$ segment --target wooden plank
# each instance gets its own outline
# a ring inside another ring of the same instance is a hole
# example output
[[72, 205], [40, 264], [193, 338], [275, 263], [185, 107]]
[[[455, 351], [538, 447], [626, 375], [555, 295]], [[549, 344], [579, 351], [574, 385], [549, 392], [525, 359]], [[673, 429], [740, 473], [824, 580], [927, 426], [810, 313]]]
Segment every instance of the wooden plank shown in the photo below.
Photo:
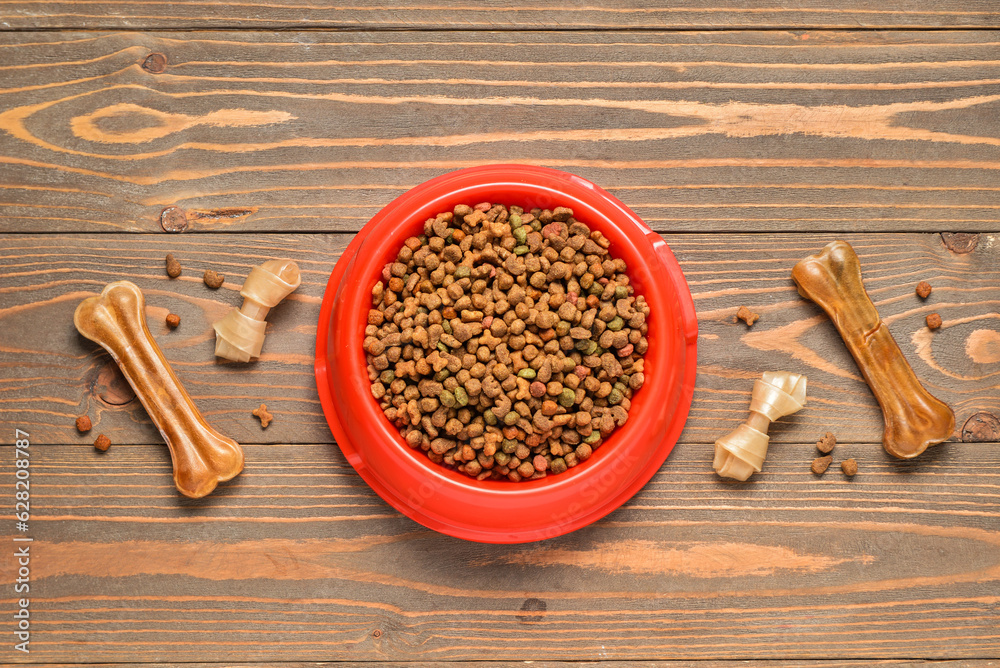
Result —
[[[188, 231], [355, 231], [387, 202], [418, 183], [459, 167], [509, 161], [545, 165], [577, 173], [610, 190], [659, 231], [991, 231], [999, 228], [1000, 34], [992, 31], [846, 32], [416, 32], [381, 33], [257, 32], [223, 33], [6, 33], [0, 41], [4, 83], [0, 99], [0, 230], [10, 232], [161, 231], [160, 218], [186, 223]], [[170, 4], [179, 11], [200, 5]]]
[[[712, 473], [704, 445], [681, 444], [658, 475], [631, 502], [596, 524], [559, 539], [519, 546], [488, 546], [451, 539], [419, 527], [380, 502], [330, 445], [248, 445], [246, 472], [203, 501], [179, 500], [170, 485], [168, 463], [159, 445], [116, 446], [103, 456], [71, 446], [39, 446], [33, 450], [31, 539], [32, 661], [376, 661], [512, 660], [512, 654], [546, 660], [732, 660], [747, 656], [776, 660], [892, 658], [951, 659], [996, 657], [1000, 647], [996, 632], [1000, 616], [1000, 473], [994, 444], [960, 444], [914, 466], [886, 460], [878, 445], [838, 446], [837, 456], [854, 455], [863, 466], [852, 482], [833, 470], [820, 479], [808, 471], [811, 443], [773, 448], [764, 473], [745, 485], [723, 482]], [[13, 461], [5, 457], [0, 467], [4, 493], [12, 494]], [[0, 556], [3, 578], [12, 579], [12, 549]], [[5, 643], [0, 658], [13, 660], [13, 649]]]
[[450, 0], [428, 4], [415, 2], [388, 3], [362, 0], [343, 5], [332, 5], [310, 0], [274, 2], [244, 2], [225, 6], [210, 2], [170, 3], [163, 1], [122, 3], [105, 0], [60, 0], [44, 3], [32, 0], [12, 0], [0, 5], [0, 28], [20, 30], [49, 29], [122, 29], [234, 28], [243, 29], [292, 28], [460, 30], [674, 29], [875, 28], [979, 28], [1000, 26], [1000, 13], [990, 1], [960, 3], [953, 0], [933, 3], [922, 0], [895, 0], [875, 7], [861, 0], [852, 0], [840, 4], [822, 0], [796, 3], [793, 7], [776, 3], [750, 4], [733, 1], [718, 3], [696, 0], [676, 2], [629, 0], [603, 6], [599, 3], [474, 3]]
[[[770, 661], [751, 660], [733, 661], [698, 661], [697, 666], [701, 668], [785, 668], [791, 666], [810, 668], [865, 668], [872, 666], [887, 668], [993, 668], [1000, 663], [989, 659], [931, 661], [906, 659], [866, 660], [819, 660]], [[559, 661], [523, 661], [492, 661], [378, 662], [379, 668], [437, 668], [445, 664], [449, 668], [630, 668], [634, 666], [663, 666], [667, 668], [694, 665], [689, 661]], [[268, 666], [274, 668], [370, 668], [370, 662], [337, 661], [333, 662], [267, 662]], [[150, 668], [232, 668], [230, 663], [141, 663]], [[87, 668], [118, 668], [119, 664], [89, 663]], [[65, 668], [81, 664], [46, 664], [51, 668]], [[1, 668], [24, 664], [0, 664]]]
[[[326, 280], [351, 235], [10, 235], [0, 242], [0, 376], [2, 430], [27, 429], [38, 442], [88, 445], [98, 432], [106, 432], [116, 443], [154, 443], [160, 438], [109, 358], [72, 328], [72, 314], [79, 301], [120, 277], [135, 281], [146, 293], [150, 328], [185, 385], [212, 425], [243, 443], [329, 442], [331, 438], [318, 402], [313, 371], [315, 325]], [[853, 243], [861, 259], [869, 291], [917, 374], [932, 392], [955, 407], [959, 428], [976, 413], [1000, 414], [1000, 315], [1000, 236], [982, 234], [974, 251], [962, 255], [948, 250], [938, 234], [772, 235], [714, 235], [680, 234], [666, 236], [690, 283], [700, 321], [699, 368], [694, 404], [682, 441], [708, 444], [745, 419], [752, 383], [763, 371], [785, 369], [807, 374], [811, 405], [772, 430], [773, 442], [808, 442], [832, 429], [842, 442], [880, 442], [882, 415], [841, 340], [819, 308], [799, 298], [789, 276], [794, 263], [839, 236]], [[268, 336], [260, 362], [244, 365], [215, 361], [212, 323], [243, 300], [237, 293], [250, 267], [274, 257], [296, 259], [303, 272], [302, 286], [269, 316]], [[762, 315], [753, 328], [731, 321], [737, 307], [744, 303]], [[200, 278], [207, 267], [228, 275], [224, 288], [209, 291]], [[265, 432], [249, 412], [264, 400], [276, 418]], [[162, 258], [172, 251], [185, 266], [180, 279], [167, 279]], [[73, 429], [74, 418], [84, 412], [93, 419], [96, 431], [84, 438]], [[929, 312], [940, 312], [945, 326], [931, 334], [923, 320]], [[926, 303], [914, 295], [917, 281], [928, 280], [935, 290]], [[171, 333], [163, 321], [168, 311], [181, 315], [182, 325]]]
[[[767, 661], [753, 660], [731, 661], [698, 661], [696, 665], [701, 668], [784, 668], [792, 666], [807, 668], [866, 668], [870, 666], [885, 668], [995, 668], [1000, 662], [989, 659], [931, 661], [906, 659], [864, 660], [797, 660], [791, 661]], [[630, 668], [634, 666], [675, 668], [681, 666], [691, 667], [695, 663], [688, 661], [665, 661], [657, 660], [643, 661], [546, 661], [523, 660], [519, 661], [445, 661], [426, 662], [422, 661], [378, 662], [379, 668], [437, 668], [444, 665], [450, 668]], [[267, 662], [270, 668], [370, 668], [370, 662], [338, 661], [334, 662], [284, 662]], [[231, 663], [145, 663], [138, 664], [150, 668], [231, 668]], [[89, 663], [87, 668], [118, 668], [119, 664]], [[47, 664], [49, 668], [65, 668], [81, 665], [77, 663], [65, 664]], [[0, 668], [9, 668], [20, 664], [0, 664]], [[254, 665], [252, 661], [240, 665]]]

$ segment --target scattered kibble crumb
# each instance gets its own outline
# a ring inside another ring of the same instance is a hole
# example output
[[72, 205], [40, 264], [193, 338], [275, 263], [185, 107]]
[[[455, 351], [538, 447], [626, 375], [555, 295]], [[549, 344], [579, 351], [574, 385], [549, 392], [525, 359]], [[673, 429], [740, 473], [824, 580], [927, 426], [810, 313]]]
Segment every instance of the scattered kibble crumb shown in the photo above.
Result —
[[813, 460], [811, 467], [812, 472], [817, 475], [822, 475], [829, 467], [832, 461], [832, 456], [828, 456], [820, 457]]
[[76, 419], [76, 429], [81, 433], [85, 433], [91, 430], [92, 427], [92, 423], [89, 416], [81, 416]]
[[98, 450], [103, 452], [108, 450], [111, 445], [110, 439], [104, 434], [100, 434], [97, 438], [94, 443], [94, 447]]
[[856, 460], [852, 458], [844, 460], [841, 464], [841, 468], [844, 474], [849, 477], [853, 477], [857, 473], [858, 467]]
[[738, 309], [735, 317], [733, 321], [734, 323], [738, 320], [743, 320], [749, 328], [751, 326], [760, 318], [759, 314], [753, 312], [745, 306], [741, 305]]
[[932, 288], [928, 282], [924, 281], [920, 281], [917, 285], [915, 291], [920, 298], [925, 299], [931, 294]]
[[267, 411], [267, 405], [262, 403], [259, 408], [253, 410], [252, 414], [260, 419], [262, 428], [267, 428], [273, 418], [273, 415]]
[[178, 327], [181, 321], [180, 316], [172, 313], [166, 316], [166, 323], [171, 329]]
[[926, 318], [926, 323], [927, 327], [931, 330], [936, 330], [942, 326], [942, 320], [939, 314], [935, 313], [930, 313]]
[[171, 278], [175, 278], [181, 275], [182, 270], [180, 262], [171, 254], [167, 254], [165, 259], [166, 263], [166, 269], [167, 275]]
[[836, 438], [834, 434], [830, 432], [827, 432], [816, 444], [818, 450], [825, 454], [830, 454], [836, 445]]
[[217, 289], [223, 285], [225, 276], [212, 270], [206, 270], [204, 273], [203, 279], [206, 286], [213, 289]]

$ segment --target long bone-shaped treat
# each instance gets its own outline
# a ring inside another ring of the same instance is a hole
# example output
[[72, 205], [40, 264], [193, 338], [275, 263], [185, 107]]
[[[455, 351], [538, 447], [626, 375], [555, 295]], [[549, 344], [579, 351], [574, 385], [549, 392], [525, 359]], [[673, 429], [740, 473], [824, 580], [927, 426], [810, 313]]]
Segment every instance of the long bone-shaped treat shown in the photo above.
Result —
[[850, 351], [882, 410], [885, 424], [883, 446], [887, 452], [901, 459], [915, 458], [931, 445], [942, 442], [951, 436], [955, 425], [954, 413], [947, 405], [930, 394], [920, 383], [864, 289], [858, 257], [850, 245], [842, 240], [827, 245], [820, 253], [805, 258], [793, 267], [792, 276], [802, 296], [813, 301], [826, 311]]
[[755, 472], [760, 472], [768, 449], [769, 439], [767, 432], [771, 423], [780, 418], [798, 412], [806, 403], [807, 377], [789, 372], [765, 372], [759, 380], [755, 381], [747, 420], [734, 430], [716, 441], [713, 468], [720, 476], [745, 481]]
[[213, 491], [219, 482], [230, 480], [242, 471], [244, 459], [239, 443], [220, 434], [208, 425], [175, 375], [149, 331], [145, 319], [143, 294], [137, 286], [127, 280], [107, 284], [100, 296], [86, 299], [76, 308], [73, 322], [81, 334], [106, 349], [117, 363], [167, 444], [173, 463], [173, 476], [177, 489], [188, 497], [201, 498]]

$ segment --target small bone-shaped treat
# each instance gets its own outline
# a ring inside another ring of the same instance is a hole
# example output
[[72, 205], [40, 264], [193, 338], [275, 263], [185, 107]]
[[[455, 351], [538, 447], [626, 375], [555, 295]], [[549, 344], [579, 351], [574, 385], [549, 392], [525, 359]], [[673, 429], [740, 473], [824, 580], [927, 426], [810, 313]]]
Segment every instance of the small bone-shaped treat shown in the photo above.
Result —
[[827, 313], [847, 346], [882, 409], [885, 426], [883, 437], [884, 450], [896, 457], [908, 459], [918, 456], [929, 446], [944, 441], [952, 434], [955, 424], [954, 413], [947, 405], [930, 394], [920, 383], [864, 289], [858, 257], [850, 245], [842, 241], [835, 241], [826, 246], [820, 253], [803, 259], [793, 267], [792, 276], [802, 296], [815, 302]]
[[188, 497], [201, 498], [213, 491], [219, 482], [230, 480], [242, 471], [244, 459], [239, 443], [218, 433], [207, 424], [167, 362], [146, 325], [144, 297], [139, 288], [131, 282], [121, 281], [108, 284], [99, 296], [86, 299], [76, 308], [73, 322], [81, 334], [106, 349], [117, 363], [167, 444], [173, 463], [173, 476], [177, 489]]
[[786, 372], [765, 372], [760, 380], [755, 382], [751, 397], [750, 410], [747, 420], [732, 432], [716, 441], [713, 467], [720, 476], [745, 481], [754, 473], [760, 471], [766, 455], [769, 442], [768, 429], [771, 423], [782, 417], [795, 413], [805, 405], [807, 378], [803, 375]]
[[269, 311], [300, 285], [300, 273], [297, 264], [292, 261], [272, 260], [252, 269], [241, 290], [244, 301], [240, 310], [234, 309], [213, 325], [217, 335], [215, 355], [219, 357], [239, 362], [247, 362], [252, 358], [259, 357], [265, 335], [265, 319]]

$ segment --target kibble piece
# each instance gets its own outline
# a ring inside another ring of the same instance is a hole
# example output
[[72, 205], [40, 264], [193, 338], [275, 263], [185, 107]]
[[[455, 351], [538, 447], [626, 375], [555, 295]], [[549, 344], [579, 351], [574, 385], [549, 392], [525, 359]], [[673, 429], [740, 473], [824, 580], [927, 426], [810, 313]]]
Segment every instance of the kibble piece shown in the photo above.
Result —
[[930, 313], [926, 318], [926, 324], [929, 330], [936, 330], [942, 326], [942, 319], [938, 313]]
[[930, 295], [932, 291], [932, 287], [928, 282], [924, 281], [920, 281], [917, 285], [915, 291], [920, 298], [925, 299]]
[[167, 254], [165, 259], [167, 275], [171, 278], [175, 278], [181, 275], [182, 269], [180, 262], [171, 254]]
[[825, 454], [830, 454], [836, 445], [836, 438], [834, 434], [830, 432], [827, 432], [816, 444], [819, 451]]
[[832, 456], [826, 455], [828, 456], [821, 457], [814, 459], [811, 465], [812, 472], [817, 475], [822, 475], [829, 467], [832, 461]]
[[733, 320], [734, 324], [738, 320], [743, 320], [749, 328], [758, 320], [760, 316], [746, 307], [741, 305], [738, 309], [736, 315]]
[[78, 432], [83, 433], [90, 431], [92, 427], [92, 423], [89, 417], [85, 415], [77, 418], [75, 424]]
[[858, 472], [858, 466], [856, 460], [852, 458], [844, 460], [841, 464], [841, 468], [844, 474], [849, 477], [853, 477]]
[[171, 313], [166, 316], [166, 325], [172, 329], [178, 327], [180, 323], [180, 316]]
[[94, 447], [98, 450], [103, 452], [108, 450], [111, 445], [110, 439], [104, 434], [100, 434], [97, 438], [94, 443]]
[[252, 414], [260, 419], [262, 428], [266, 429], [269, 425], [273, 418], [272, 414], [268, 412], [266, 404], [262, 403], [258, 408], [253, 410]]
[[217, 289], [223, 285], [224, 281], [224, 275], [218, 273], [213, 270], [206, 270], [203, 276], [203, 280], [206, 286], [213, 289]]

